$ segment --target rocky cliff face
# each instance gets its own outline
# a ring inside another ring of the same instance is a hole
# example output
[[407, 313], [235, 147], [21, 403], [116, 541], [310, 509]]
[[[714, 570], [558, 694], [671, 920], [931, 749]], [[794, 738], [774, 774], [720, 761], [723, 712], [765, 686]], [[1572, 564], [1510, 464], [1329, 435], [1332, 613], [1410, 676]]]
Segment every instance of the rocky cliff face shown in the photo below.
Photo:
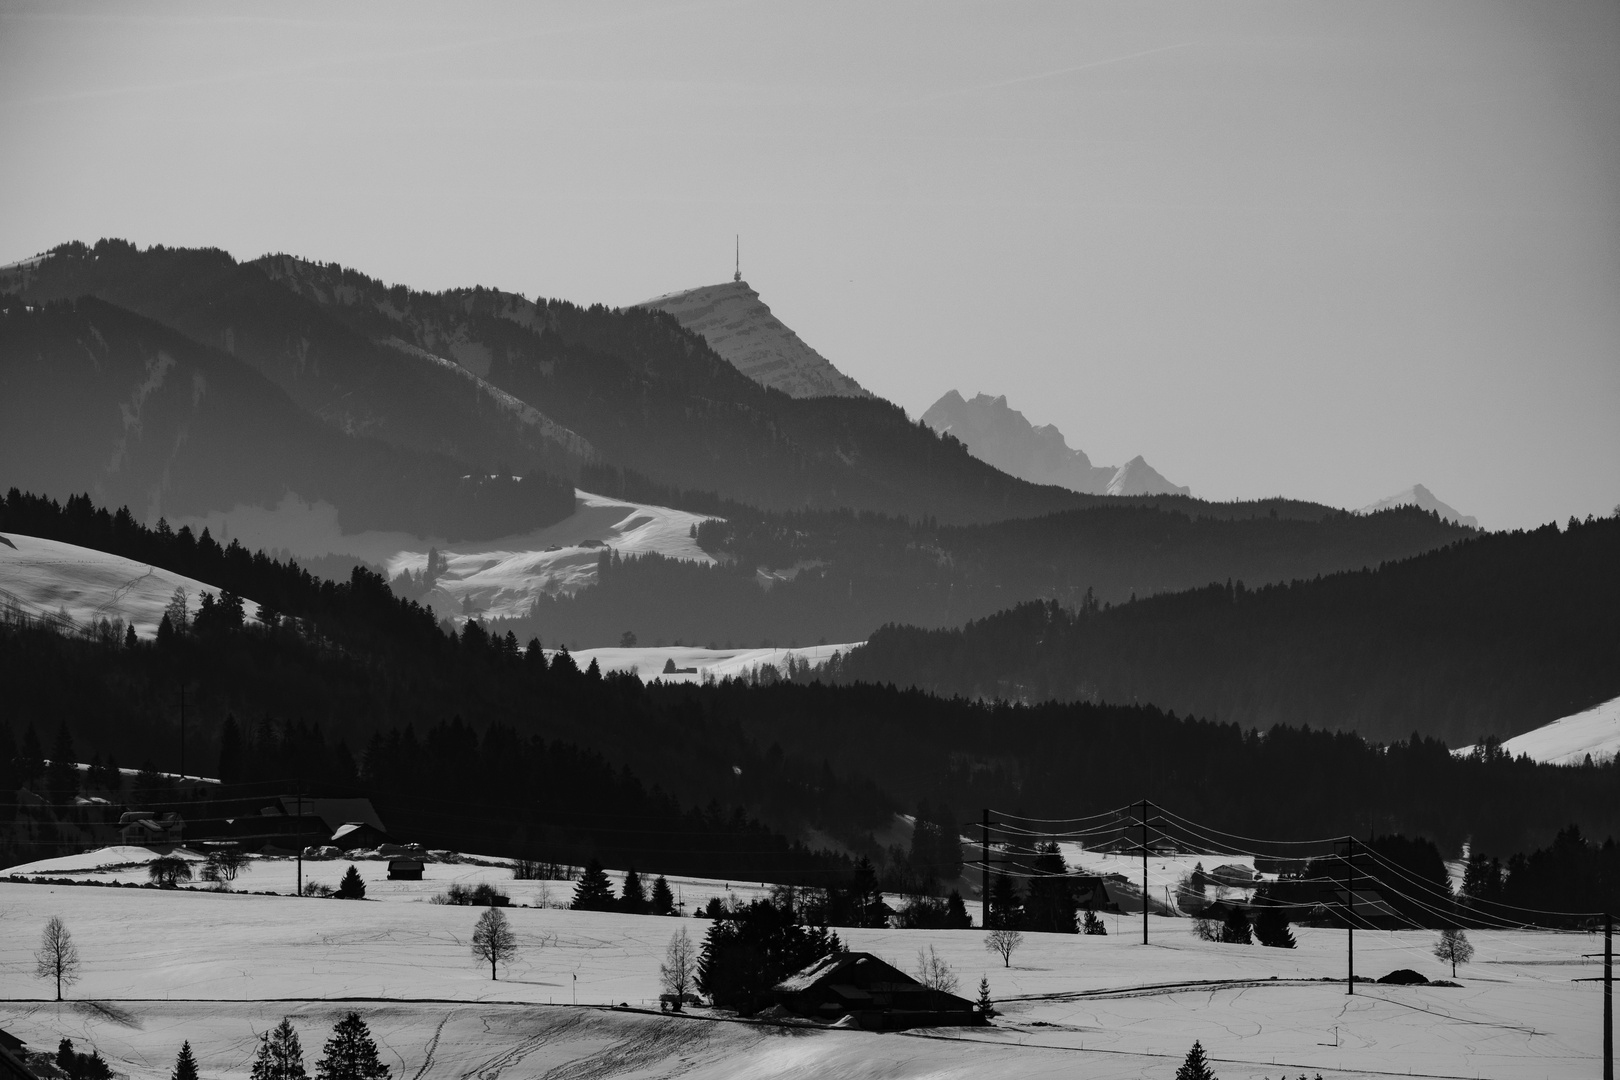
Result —
[[923, 424], [961, 440], [973, 455], [1012, 475], [1037, 483], [1058, 485], [1085, 494], [1131, 495], [1190, 494], [1188, 488], [1172, 484], [1138, 456], [1121, 467], [1093, 465], [1083, 450], [1069, 448], [1061, 431], [1051, 424], [1035, 428], [1021, 413], [1008, 407], [1006, 398], [980, 394], [969, 401], [951, 389], [922, 416]]
[[734, 281], [662, 295], [635, 306], [669, 312], [687, 329], [702, 336], [717, 354], [755, 381], [797, 397], [836, 396], [869, 396], [867, 391], [804, 342], [795, 332], [776, 318], [746, 281]]

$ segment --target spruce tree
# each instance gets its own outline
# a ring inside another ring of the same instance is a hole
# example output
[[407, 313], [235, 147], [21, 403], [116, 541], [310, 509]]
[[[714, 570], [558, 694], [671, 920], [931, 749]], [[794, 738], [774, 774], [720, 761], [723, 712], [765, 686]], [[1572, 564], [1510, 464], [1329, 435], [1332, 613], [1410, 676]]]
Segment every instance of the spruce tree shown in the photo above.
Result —
[[573, 910], [602, 911], [614, 910], [616, 903], [612, 888], [602, 864], [594, 857], [589, 863], [578, 882], [573, 900], [570, 906]]
[[981, 1015], [988, 1019], [996, 1015], [990, 995], [987, 977], [982, 975], [978, 990], [977, 1005]]
[[626, 913], [641, 914], [647, 910], [647, 900], [640, 876], [632, 866], [628, 871], [622, 885], [618, 908]]
[[1296, 942], [1289, 927], [1288, 921], [1281, 908], [1269, 903], [1261, 908], [1254, 921], [1254, 936], [1262, 946], [1291, 949], [1296, 947]]
[[948, 896], [945, 907], [944, 920], [944, 926], [948, 929], [968, 929], [972, 927], [972, 921], [966, 910], [964, 901], [959, 892], [953, 889]]
[[1218, 1080], [1210, 1069], [1204, 1050], [1196, 1039], [1193, 1045], [1176, 1074], [1175, 1080]]
[[174, 1069], [171, 1075], [171, 1080], [198, 1080], [198, 1070], [196, 1061], [188, 1041], [184, 1041], [178, 1055]]
[[989, 918], [986, 922], [987, 928], [996, 929], [1018, 929], [1025, 925], [1022, 904], [1011, 876], [999, 873], [993, 882], [989, 906]]
[[344, 899], [364, 899], [366, 892], [365, 884], [356, 867], [352, 863], [342, 878], [337, 891], [337, 896]]
[[316, 1066], [316, 1080], [388, 1080], [390, 1073], [389, 1067], [379, 1061], [377, 1048], [366, 1024], [357, 1012], [350, 1011], [334, 1027], [332, 1035], [325, 1045], [323, 1056]]
[[1246, 912], [1242, 907], [1234, 905], [1228, 912], [1220, 933], [1221, 943], [1240, 944], [1252, 944], [1252, 930], [1250, 921]]
[[1098, 936], [1106, 936], [1108, 932], [1104, 923], [1093, 909], [1088, 907], [1085, 911], [1082, 930], [1085, 935]]
[[651, 913], [655, 915], [668, 916], [675, 914], [675, 903], [672, 891], [665, 877], [661, 874], [655, 881], [652, 887], [649, 902]]
[[308, 1075], [304, 1067], [300, 1042], [297, 1034], [290, 1022], [290, 1018], [285, 1018], [278, 1026], [261, 1036], [261, 1044], [251, 1069], [251, 1080], [308, 1080]]

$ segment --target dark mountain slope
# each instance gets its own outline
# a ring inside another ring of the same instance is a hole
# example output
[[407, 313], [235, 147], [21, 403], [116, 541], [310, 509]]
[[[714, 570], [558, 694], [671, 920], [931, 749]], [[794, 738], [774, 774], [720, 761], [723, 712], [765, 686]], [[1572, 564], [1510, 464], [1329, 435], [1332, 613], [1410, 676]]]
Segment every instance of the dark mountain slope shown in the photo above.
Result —
[[93, 247], [66, 243], [38, 263], [0, 272], [0, 288], [30, 300], [69, 299], [91, 294], [136, 312], [248, 363], [283, 389], [301, 407], [342, 432], [372, 436], [392, 444], [451, 456], [477, 472], [550, 470], [570, 476], [592, 452], [584, 440], [454, 366], [416, 352], [371, 342], [268, 279], [256, 265], [240, 264], [219, 249], [137, 248], [123, 241], [102, 240]]
[[1070, 612], [1051, 604], [1028, 604], [952, 631], [886, 626], [849, 657], [841, 678], [919, 686], [938, 693], [1038, 701], [1047, 699], [1140, 702], [1261, 727], [1282, 723], [1353, 730], [1370, 739], [1390, 739], [1415, 731], [1461, 746], [1488, 734], [1506, 738], [1620, 694], [1620, 517], [1528, 532], [1490, 534], [1379, 568], [1252, 590], [1230, 583], [1121, 605]]
[[152, 519], [251, 504], [274, 505], [287, 493], [335, 504], [346, 529], [382, 528], [458, 537], [502, 535], [559, 520], [573, 511], [573, 487], [538, 474], [520, 482], [464, 477], [462, 466], [448, 459], [344, 434], [312, 418], [255, 369], [177, 332], [100, 300], [89, 298], [37, 306], [11, 300], [0, 320], [0, 459], [5, 483], [63, 492], [92, 491], [98, 499], [132, 505]]

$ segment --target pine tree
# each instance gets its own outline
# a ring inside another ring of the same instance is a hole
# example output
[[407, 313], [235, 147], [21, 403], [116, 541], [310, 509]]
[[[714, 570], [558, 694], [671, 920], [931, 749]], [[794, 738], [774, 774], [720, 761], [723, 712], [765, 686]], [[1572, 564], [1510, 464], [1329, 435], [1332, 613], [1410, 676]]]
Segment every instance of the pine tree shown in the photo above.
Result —
[[1228, 913], [1220, 933], [1220, 942], [1234, 944], [1253, 944], [1251, 923], [1246, 912], [1242, 907], [1234, 905]]
[[356, 867], [351, 863], [347, 871], [341, 879], [337, 892], [337, 896], [344, 899], [365, 899], [366, 886]]
[[185, 1041], [178, 1055], [174, 1069], [171, 1075], [171, 1080], [198, 1080], [198, 1069], [196, 1061], [188, 1041]]
[[1291, 949], [1296, 947], [1296, 942], [1292, 934], [1286, 917], [1281, 908], [1272, 903], [1266, 903], [1260, 910], [1254, 922], [1254, 937], [1262, 946]]
[[628, 871], [622, 885], [618, 906], [624, 913], [641, 914], [647, 910], [647, 900], [640, 876], [632, 866]]
[[390, 1073], [389, 1067], [380, 1062], [377, 1049], [366, 1024], [357, 1012], [351, 1011], [334, 1026], [333, 1033], [325, 1045], [323, 1057], [316, 1065], [316, 1080], [388, 1080]]
[[1210, 1069], [1204, 1050], [1196, 1039], [1193, 1045], [1176, 1074], [1175, 1080], [1218, 1080]]
[[668, 916], [675, 914], [675, 903], [672, 891], [665, 877], [661, 874], [652, 885], [649, 903], [651, 913], [655, 915]]
[[996, 1014], [990, 994], [987, 976], [982, 975], [978, 990], [977, 1005], [981, 1015], [988, 1019]]
[[304, 1066], [300, 1042], [297, 1034], [290, 1022], [290, 1018], [284, 1018], [279, 1025], [261, 1037], [261, 1044], [251, 1069], [251, 1080], [309, 1080]]
[[972, 921], [966, 910], [964, 901], [959, 892], [953, 889], [948, 896], [945, 907], [944, 926], [948, 929], [968, 929], [972, 927]]
[[998, 873], [992, 886], [989, 908], [990, 917], [986, 922], [987, 927], [997, 929], [1020, 929], [1024, 924], [1024, 915], [1021, 901], [1013, 881], [1008, 875]]
[[611, 885], [601, 863], [594, 857], [589, 863], [578, 882], [571, 906], [572, 910], [605, 911], [613, 910], [616, 904]]
[[1085, 935], [1096, 936], [1106, 936], [1108, 932], [1104, 923], [1093, 909], [1088, 907], [1085, 911], [1082, 930]]

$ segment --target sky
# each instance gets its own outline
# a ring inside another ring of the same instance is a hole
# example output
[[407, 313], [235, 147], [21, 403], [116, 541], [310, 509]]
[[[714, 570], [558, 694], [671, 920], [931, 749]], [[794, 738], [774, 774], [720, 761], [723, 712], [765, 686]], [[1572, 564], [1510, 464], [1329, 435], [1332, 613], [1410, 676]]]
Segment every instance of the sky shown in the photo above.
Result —
[[1354, 508], [1419, 482], [1490, 529], [1614, 512], [1620, 500], [1620, 5], [1609, 0], [1107, 3], [929, 3], [237, 4], [30, 4], [0, 1], [0, 264], [76, 239], [224, 248], [241, 259], [281, 250], [427, 290], [476, 284], [611, 306], [729, 278], [740, 233], [743, 274], [778, 316], [841, 369], [917, 417], [946, 390], [997, 395], [1105, 465], [1141, 454], [1170, 479], [1212, 500], [1286, 495]]

